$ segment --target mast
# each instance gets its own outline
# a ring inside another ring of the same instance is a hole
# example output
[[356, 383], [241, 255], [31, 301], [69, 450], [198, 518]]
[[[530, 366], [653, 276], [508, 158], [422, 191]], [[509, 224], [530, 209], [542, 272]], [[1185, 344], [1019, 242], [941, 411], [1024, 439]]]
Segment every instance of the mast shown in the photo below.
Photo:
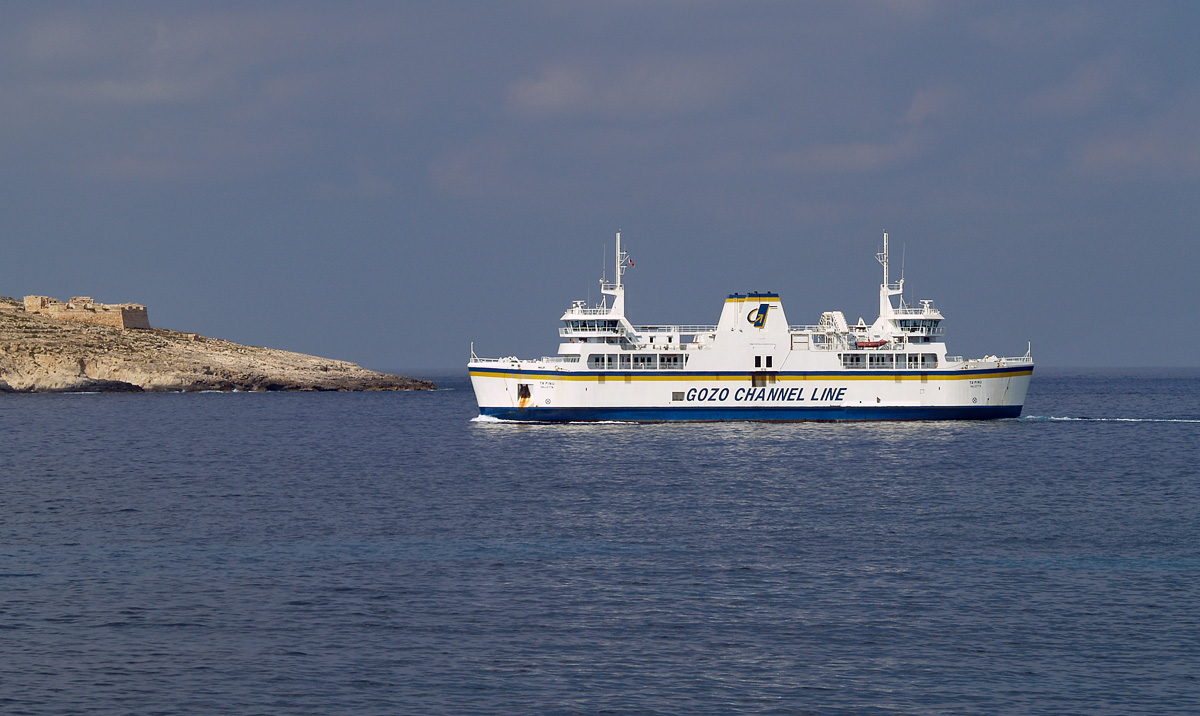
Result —
[[890, 317], [894, 315], [894, 308], [890, 301], [890, 296], [902, 294], [904, 279], [895, 284], [891, 284], [889, 280], [889, 238], [886, 230], [883, 234], [883, 250], [875, 256], [882, 266], [883, 272], [883, 281], [880, 287], [880, 294], [879, 301], [881, 317]]
[[621, 279], [623, 271], [622, 262], [624, 257], [623, 257], [621, 249], [621, 238], [619, 230], [616, 235], [615, 267], [616, 285], [617, 289], [622, 287], [622, 281]]
[[883, 273], [883, 284], [886, 286], [889, 282], [889, 265], [888, 261], [889, 247], [888, 234], [885, 230], [883, 234], [883, 248], [881, 258], [878, 255], [877, 257], [882, 265]]
[[601, 278], [601, 290], [602, 294], [613, 297], [613, 302], [610, 314], [616, 316], [623, 316], [623, 305], [624, 291], [622, 281], [622, 276], [628, 262], [628, 254], [621, 249], [621, 241], [620, 232], [616, 232], [615, 282], [611, 284], [606, 283]]

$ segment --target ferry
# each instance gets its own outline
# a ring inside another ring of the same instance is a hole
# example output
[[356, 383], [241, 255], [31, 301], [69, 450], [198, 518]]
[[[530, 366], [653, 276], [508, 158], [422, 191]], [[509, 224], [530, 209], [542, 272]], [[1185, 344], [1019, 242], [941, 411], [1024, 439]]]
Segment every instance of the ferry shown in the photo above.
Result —
[[910, 306], [904, 299], [904, 279], [889, 281], [888, 235], [884, 232], [882, 251], [876, 254], [884, 275], [879, 288], [879, 314], [873, 323], [849, 324], [841, 311], [826, 311], [814, 325], [789, 325], [779, 295], [772, 292], [733, 293], [726, 298], [717, 325], [634, 325], [625, 315], [623, 275], [631, 263], [616, 234], [615, 281], [600, 280], [602, 300], [593, 306], [578, 300], [561, 316], [559, 354], [535, 359], [477, 357], [472, 343], [469, 371], [481, 415], [505, 421], [548, 422], [581, 421], [815, 421], [1000, 419], [1020, 416], [1034, 366], [1029, 349], [1023, 356], [968, 358], [947, 355], [941, 313], [929, 299]]

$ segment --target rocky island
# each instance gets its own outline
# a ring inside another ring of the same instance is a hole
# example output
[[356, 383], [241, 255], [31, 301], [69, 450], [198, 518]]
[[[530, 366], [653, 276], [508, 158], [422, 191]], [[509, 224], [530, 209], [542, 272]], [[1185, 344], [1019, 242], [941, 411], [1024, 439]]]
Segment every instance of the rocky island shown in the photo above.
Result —
[[0, 392], [239, 391], [322, 391], [435, 390], [430, 381], [374, 372], [352, 363], [268, 348], [247, 346], [195, 334], [149, 327], [145, 307], [137, 304], [104, 305], [92, 302], [90, 298], [74, 298], [66, 303], [40, 296], [29, 296], [23, 302], [0, 296]]

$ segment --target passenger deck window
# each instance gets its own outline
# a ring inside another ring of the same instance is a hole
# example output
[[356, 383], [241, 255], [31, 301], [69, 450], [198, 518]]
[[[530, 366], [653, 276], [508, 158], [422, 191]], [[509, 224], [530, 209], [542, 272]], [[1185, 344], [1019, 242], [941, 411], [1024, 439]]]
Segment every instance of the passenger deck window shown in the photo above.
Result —
[[893, 354], [871, 354], [869, 357], [869, 367], [873, 369], [891, 369], [893, 366]]
[[657, 355], [653, 354], [646, 355], [633, 355], [633, 369], [638, 370], [652, 370], [657, 368]]
[[861, 369], [866, 367], [865, 353], [846, 353], [841, 355], [844, 368], [853, 369]]
[[588, 357], [587, 366], [592, 369], [616, 369], [618, 356], [614, 354], [604, 355], [593, 354]]

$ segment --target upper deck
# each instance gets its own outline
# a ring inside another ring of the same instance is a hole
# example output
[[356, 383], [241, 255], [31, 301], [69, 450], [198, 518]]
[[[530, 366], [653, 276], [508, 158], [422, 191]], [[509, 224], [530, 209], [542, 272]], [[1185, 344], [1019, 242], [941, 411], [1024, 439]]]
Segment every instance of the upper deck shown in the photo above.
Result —
[[[965, 367], [984, 361], [991, 365], [1032, 363], [1029, 355], [1001, 359], [993, 356], [973, 362], [945, 354], [943, 315], [930, 300], [921, 300], [916, 307], [904, 302], [904, 280], [889, 282], [888, 236], [885, 232], [883, 251], [876, 255], [883, 268], [883, 280], [879, 287], [879, 315], [872, 324], [849, 324], [840, 311], [825, 311], [816, 324], [788, 324], [777, 293], [729, 294], [717, 325], [683, 324], [633, 324], [625, 317], [623, 274], [631, 264], [617, 237], [614, 281], [600, 280], [603, 299], [593, 307], [578, 299], [561, 316], [559, 355], [542, 357], [537, 364], [575, 370], [680, 370], [702, 365], [707, 370], [737, 369], [752, 357], [755, 367], [781, 368], [786, 359], [793, 366], [811, 363], [802, 356], [829, 356], [810, 365], [831, 369], [896, 370]], [[473, 355], [473, 361], [490, 362]], [[508, 363], [516, 358], [496, 359]]]

